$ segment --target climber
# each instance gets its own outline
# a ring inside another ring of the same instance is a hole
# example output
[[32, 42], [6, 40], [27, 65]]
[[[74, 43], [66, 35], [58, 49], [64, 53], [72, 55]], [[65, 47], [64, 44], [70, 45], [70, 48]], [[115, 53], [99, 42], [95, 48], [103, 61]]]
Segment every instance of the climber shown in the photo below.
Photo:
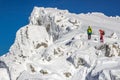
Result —
[[105, 33], [104, 30], [100, 29], [99, 28], [100, 36], [100, 42], [104, 42], [104, 41], [103, 37]]
[[91, 39], [92, 29], [89, 25], [87, 31], [88, 36], [88, 40], [90, 40]]

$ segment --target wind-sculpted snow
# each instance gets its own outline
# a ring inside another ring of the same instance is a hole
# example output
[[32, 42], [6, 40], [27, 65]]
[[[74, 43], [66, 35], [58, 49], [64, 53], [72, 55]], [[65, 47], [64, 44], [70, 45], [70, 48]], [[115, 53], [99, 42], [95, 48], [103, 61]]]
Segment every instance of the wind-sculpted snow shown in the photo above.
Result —
[[0, 61], [0, 71], [1, 75], [0, 76], [0, 80], [11, 80], [11, 74], [9, 70], [9, 66], [8, 68], [7, 65], [4, 63], [6, 62]]
[[[106, 16], [102, 13], [99, 13], [77, 14], [70, 13], [66, 10], [59, 10], [56, 8], [51, 8], [35, 7], [29, 18], [30, 21], [29, 24], [19, 29], [16, 34], [16, 38], [14, 43], [10, 48], [9, 52], [6, 54], [0, 57], [1, 61], [5, 62], [8, 67], [11, 74], [11, 80], [119, 80], [120, 78], [120, 29], [119, 31], [120, 20], [118, 16], [114, 17], [110, 17]], [[86, 32], [89, 25], [92, 27], [93, 32], [91, 40], [87, 40], [87, 32]], [[99, 29], [103, 29], [105, 32], [104, 39], [104, 43], [100, 43], [99, 36]], [[4, 70], [1, 71], [4, 73]]]

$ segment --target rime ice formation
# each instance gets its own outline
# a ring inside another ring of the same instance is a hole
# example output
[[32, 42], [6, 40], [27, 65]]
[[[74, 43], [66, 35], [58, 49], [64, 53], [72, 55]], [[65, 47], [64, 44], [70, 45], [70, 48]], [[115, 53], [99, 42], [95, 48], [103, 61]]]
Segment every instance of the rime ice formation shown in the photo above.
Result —
[[[119, 16], [115, 17], [110, 17], [106, 16], [102, 13], [99, 13], [77, 14], [70, 13], [66, 10], [60, 10], [55, 8], [51, 8], [35, 7], [32, 12], [30, 17], [29, 18], [29, 24], [19, 29], [16, 34], [16, 38], [14, 43], [10, 48], [9, 52], [6, 54], [0, 57], [0, 61], [3, 62], [2, 64], [0, 62], [0, 73], [2, 73], [2, 78], [0, 75], [0, 80], [120, 80], [120, 28], [119, 30], [120, 24], [120, 20]], [[93, 31], [92, 38], [91, 40], [87, 40], [87, 35], [86, 31], [89, 25], [92, 26]], [[105, 30], [104, 43], [100, 43], [99, 38], [99, 29], [101, 29]], [[2, 65], [4, 63], [4, 68]]]

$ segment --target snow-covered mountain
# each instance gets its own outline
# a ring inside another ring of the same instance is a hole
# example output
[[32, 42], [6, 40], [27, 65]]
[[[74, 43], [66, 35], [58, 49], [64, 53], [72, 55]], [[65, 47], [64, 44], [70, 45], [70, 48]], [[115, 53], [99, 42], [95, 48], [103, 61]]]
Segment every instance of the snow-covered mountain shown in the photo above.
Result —
[[[8, 53], [0, 57], [0, 80], [120, 80], [120, 17], [118, 16], [114, 17], [110, 17], [106, 16], [102, 13], [97, 13], [97, 12], [85, 14], [76, 14], [70, 13], [66, 10], [59, 10], [55, 8], [51, 8], [35, 7], [29, 18], [29, 24], [19, 29], [16, 34], [16, 38], [14, 43], [11, 47]], [[99, 36], [99, 29], [103, 29], [105, 31], [104, 42], [105, 43], [100, 43]], [[86, 32], [89, 25], [92, 26], [93, 33], [92, 35], [92, 39], [90, 40], [87, 39], [87, 32]]]

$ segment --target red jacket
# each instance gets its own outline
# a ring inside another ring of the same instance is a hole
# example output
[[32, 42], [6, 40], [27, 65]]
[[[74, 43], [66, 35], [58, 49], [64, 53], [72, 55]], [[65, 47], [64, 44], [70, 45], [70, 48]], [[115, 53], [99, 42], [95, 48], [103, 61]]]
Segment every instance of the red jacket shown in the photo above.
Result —
[[103, 35], [104, 31], [100, 29], [99, 31], [100, 33], [100, 38], [103, 39]]

